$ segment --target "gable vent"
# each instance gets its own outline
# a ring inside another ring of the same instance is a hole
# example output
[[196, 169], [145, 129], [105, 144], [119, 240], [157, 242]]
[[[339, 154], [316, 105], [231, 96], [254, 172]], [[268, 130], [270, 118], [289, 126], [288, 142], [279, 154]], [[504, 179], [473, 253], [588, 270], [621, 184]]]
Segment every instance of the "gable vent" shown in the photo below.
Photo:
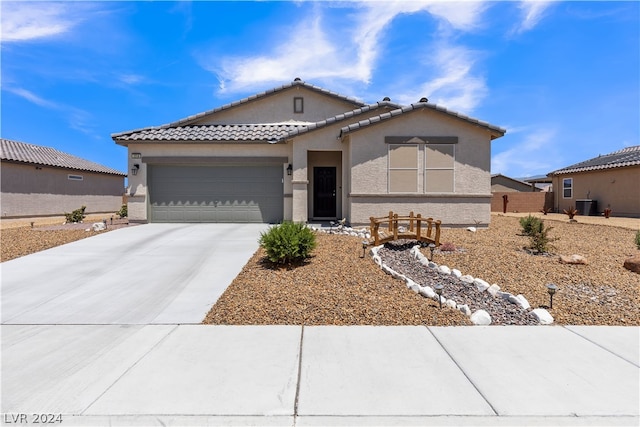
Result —
[[429, 100], [425, 97], [422, 97], [419, 102], [423, 103], [427, 103], [428, 101]]

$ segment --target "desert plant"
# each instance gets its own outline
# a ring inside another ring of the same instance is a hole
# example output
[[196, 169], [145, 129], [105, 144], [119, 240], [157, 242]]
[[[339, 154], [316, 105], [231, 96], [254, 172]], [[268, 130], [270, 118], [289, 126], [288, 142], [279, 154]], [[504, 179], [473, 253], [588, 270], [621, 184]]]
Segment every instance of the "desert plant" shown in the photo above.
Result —
[[86, 206], [82, 206], [81, 208], [77, 209], [70, 213], [65, 213], [66, 222], [71, 223], [77, 223], [82, 222], [82, 220], [87, 216], [83, 214], [85, 213]]
[[547, 215], [548, 213], [552, 211], [552, 209], [547, 207], [544, 207], [544, 205], [540, 211], [540, 212], [544, 214], [542, 215]]
[[611, 208], [605, 208], [603, 213], [604, 213], [605, 218], [609, 218], [611, 214], [612, 210]]
[[270, 228], [267, 232], [261, 233], [259, 241], [260, 246], [266, 251], [267, 257], [271, 262], [281, 264], [290, 264], [295, 261], [299, 261], [308, 258], [313, 250], [316, 246], [315, 234], [302, 223], [295, 223], [286, 221], [281, 224]]
[[640, 251], [640, 230], [638, 230], [635, 235], [635, 242], [636, 246]]
[[543, 221], [540, 221], [534, 225], [532, 229], [531, 234], [529, 234], [530, 240], [530, 244], [529, 248], [539, 253], [546, 253], [553, 249], [552, 242], [560, 239], [558, 238], [553, 238], [549, 236], [549, 231], [554, 228], [550, 226], [545, 226]]
[[525, 235], [530, 236], [535, 228], [539, 226], [542, 221], [538, 218], [530, 214], [526, 217], [522, 217], [519, 221], [522, 228], [522, 233]]
[[570, 220], [574, 218], [574, 217], [578, 212], [576, 208], [575, 210], [573, 206], [570, 206], [569, 209], [566, 209], [562, 211], [567, 215], [568, 215]]
[[121, 209], [117, 212], [116, 213], [120, 218], [124, 218], [128, 216], [128, 209], [127, 204], [123, 204], [121, 207]]

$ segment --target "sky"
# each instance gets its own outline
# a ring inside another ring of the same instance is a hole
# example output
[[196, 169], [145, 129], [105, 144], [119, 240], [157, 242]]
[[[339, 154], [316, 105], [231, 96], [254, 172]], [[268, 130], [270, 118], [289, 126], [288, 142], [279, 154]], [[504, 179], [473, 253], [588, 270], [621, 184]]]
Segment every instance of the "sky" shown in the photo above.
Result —
[[483, 1], [234, 1], [149, 2], [121, 1], [14, 2], [0, 1], [0, 104], [0, 137], [53, 148], [126, 172], [126, 148], [114, 144], [110, 134], [172, 122], [293, 81], [297, 77], [308, 83], [372, 104], [388, 96], [394, 103], [409, 104], [427, 96], [430, 102], [506, 129], [506, 136], [493, 141], [491, 172], [518, 178], [542, 175], [567, 166], [640, 143], [640, 2]]

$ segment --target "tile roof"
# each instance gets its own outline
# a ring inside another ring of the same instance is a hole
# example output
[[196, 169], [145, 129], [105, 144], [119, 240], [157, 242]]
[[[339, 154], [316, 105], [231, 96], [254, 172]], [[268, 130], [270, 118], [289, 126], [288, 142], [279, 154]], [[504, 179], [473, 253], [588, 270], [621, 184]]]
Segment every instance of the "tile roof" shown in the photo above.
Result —
[[84, 171], [101, 173], [113, 175], [126, 176], [126, 174], [114, 169], [68, 154], [50, 147], [41, 146], [5, 139], [0, 139], [0, 160], [7, 161], [47, 166]]
[[471, 124], [485, 128], [493, 133], [495, 138], [501, 137], [506, 133], [506, 129], [495, 126], [488, 123], [447, 109], [438, 105], [425, 102], [421, 102], [402, 107], [398, 109], [351, 124], [342, 128], [341, 131], [341, 136], [350, 132], [355, 131], [376, 123], [382, 122], [402, 114], [415, 110], [426, 108], [442, 112], [456, 118], [461, 119]]
[[552, 172], [548, 175], [556, 175], [597, 170], [609, 169], [613, 168], [631, 166], [636, 166], [640, 165], [640, 145], [628, 147], [605, 155], [599, 156]]
[[191, 125], [172, 127], [163, 127], [149, 128], [118, 135], [112, 137], [116, 142], [133, 141], [178, 141], [205, 142], [218, 141], [224, 142], [233, 141], [251, 141], [275, 143], [283, 140], [287, 134], [309, 126], [312, 123], [302, 122], [289, 122], [287, 123], [249, 124], [225, 125]]

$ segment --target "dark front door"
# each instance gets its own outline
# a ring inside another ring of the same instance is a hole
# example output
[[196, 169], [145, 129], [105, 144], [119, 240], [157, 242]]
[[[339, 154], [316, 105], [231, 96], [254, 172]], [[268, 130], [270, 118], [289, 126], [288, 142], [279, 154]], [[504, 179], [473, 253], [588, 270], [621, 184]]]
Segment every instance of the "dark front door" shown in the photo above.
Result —
[[314, 167], [314, 217], [323, 218], [336, 218], [336, 167]]

